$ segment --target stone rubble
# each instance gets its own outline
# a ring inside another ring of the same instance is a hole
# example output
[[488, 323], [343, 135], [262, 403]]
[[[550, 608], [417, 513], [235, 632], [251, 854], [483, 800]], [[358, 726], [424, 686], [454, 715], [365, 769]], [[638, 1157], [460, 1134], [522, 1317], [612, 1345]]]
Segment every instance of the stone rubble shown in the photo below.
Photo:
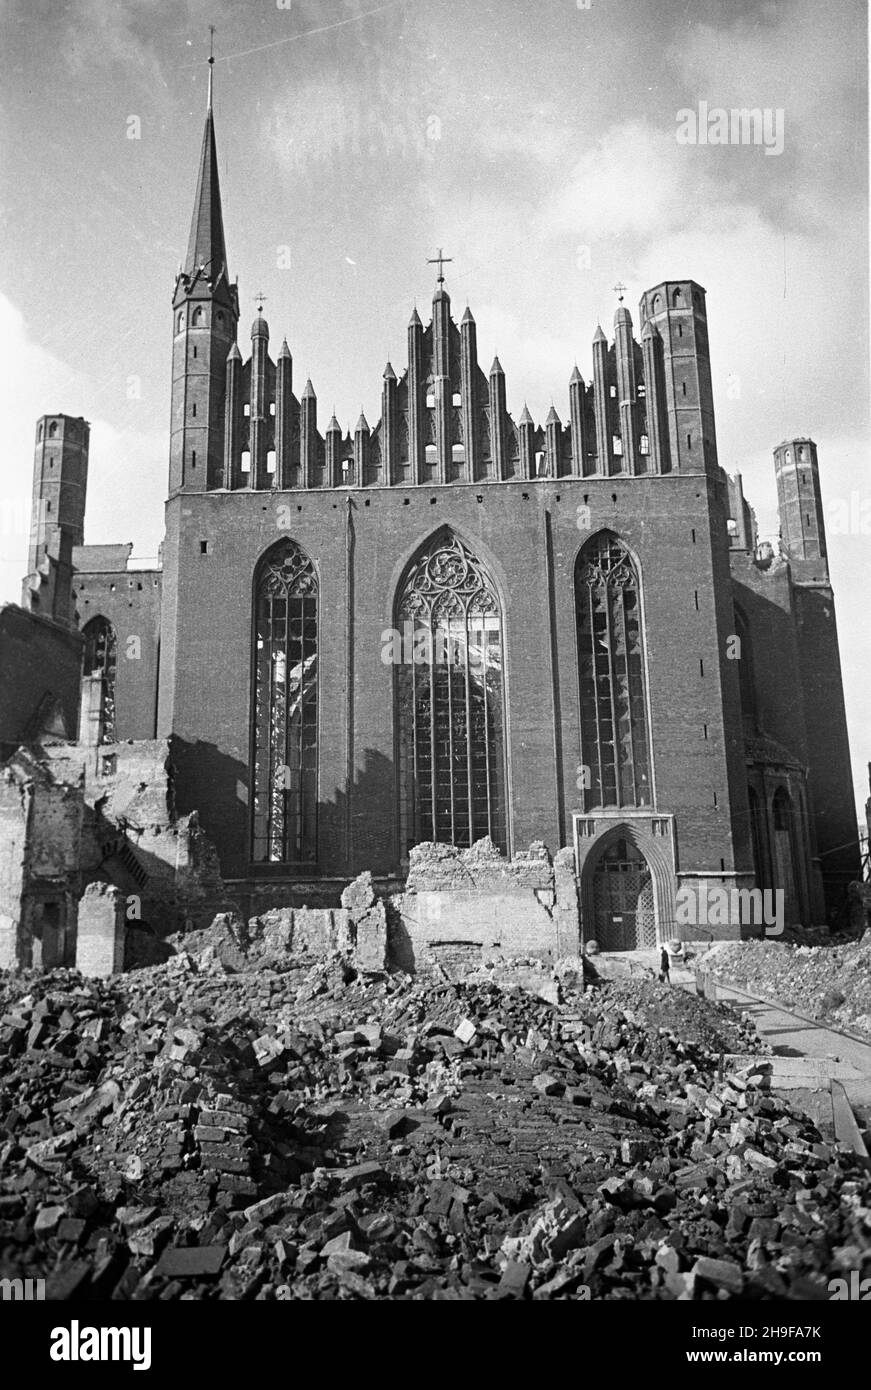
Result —
[[758, 1071], [720, 1075], [721, 1054], [760, 1050], [736, 1014], [654, 981], [579, 992], [572, 971], [553, 979], [558, 1003], [502, 981], [358, 971], [349, 952], [316, 962], [287, 955], [279, 968], [244, 969], [241, 957], [223, 966], [214, 950], [204, 964], [182, 952], [164, 964], [105, 981], [86, 981], [72, 971], [0, 976], [0, 1277], [44, 1277], [49, 1299], [572, 1299], [728, 1299], [827, 1298], [826, 1281], [871, 1261], [871, 1178], [850, 1151], [820, 1135], [809, 1119], [765, 1091]]
[[871, 933], [856, 941], [839, 940], [817, 945], [752, 941], [723, 943], [693, 962], [697, 969], [710, 971], [715, 978], [778, 1001], [829, 1025], [854, 1032], [871, 1041]]

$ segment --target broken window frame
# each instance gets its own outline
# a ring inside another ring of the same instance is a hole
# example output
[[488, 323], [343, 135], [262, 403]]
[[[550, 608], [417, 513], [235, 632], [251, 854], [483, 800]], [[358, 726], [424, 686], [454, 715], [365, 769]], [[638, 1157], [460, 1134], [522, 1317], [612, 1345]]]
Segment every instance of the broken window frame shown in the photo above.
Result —
[[317, 811], [319, 746], [318, 649], [318, 583], [312, 561], [296, 543], [286, 538], [271, 548], [258, 566], [255, 587], [252, 651], [252, 688], [250, 862], [256, 867], [283, 865], [296, 868], [317, 866]]
[[116, 743], [116, 702], [117, 640], [114, 626], [105, 616], [98, 614], [91, 618], [82, 630], [85, 641], [83, 656], [83, 672], [86, 677], [98, 675], [101, 683], [98, 745]]
[[403, 580], [396, 606], [396, 624], [402, 639], [402, 659], [396, 667], [400, 854], [405, 861], [412, 846], [430, 840], [466, 848], [487, 835], [502, 852], [507, 852], [508, 807], [502, 610], [496, 590], [480, 562], [452, 531], [443, 530], [420, 551]]
[[577, 558], [575, 570], [575, 596], [579, 691], [581, 763], [589, 769], [589, 788], [582, 788], [583, 811], [595, 808], [644, 808], [653, 805], [650, 744], [647, 711], [646, 670], [640, 580], [629, 550], [613, 532], [601, 531], [584, 545]]

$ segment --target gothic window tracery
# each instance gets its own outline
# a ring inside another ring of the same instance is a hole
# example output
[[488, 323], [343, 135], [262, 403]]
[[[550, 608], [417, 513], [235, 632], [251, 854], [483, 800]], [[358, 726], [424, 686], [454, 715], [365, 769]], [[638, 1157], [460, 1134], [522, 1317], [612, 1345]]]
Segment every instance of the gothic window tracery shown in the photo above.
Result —
[[442, 532], [425, 547], [409, 570], [397, 603], [397, 627], [402, 640], [397, 675], [399, 730], [400, 827], [403, 858], [416, 843], [432, 840], [466, 847], [487, 835], [503, 850], [507, 849], [502, 631], [500, 606], [492, 584], [478, 560], [452, 532]]
[[312, 562], [296, 543], [288, 539], [273, 547], [260, 563], [255, 586], [252, 767], [251, 788], [252, 830], [251, 857], [254, 863], [312, 865], [317, 857], [318, 702], [317, 656], [318, 586]]
[[578, 557], [575, 574], [575, 594], [578, 648], [582, 764], [587, 774], [582, 782], [585, 810], [594, 806], [639, 807], [651, 805], [650, 760], [645, 691], [645, 669], [638, 575], [628, 550], [612, 532], [600, 532], [585, 545]]

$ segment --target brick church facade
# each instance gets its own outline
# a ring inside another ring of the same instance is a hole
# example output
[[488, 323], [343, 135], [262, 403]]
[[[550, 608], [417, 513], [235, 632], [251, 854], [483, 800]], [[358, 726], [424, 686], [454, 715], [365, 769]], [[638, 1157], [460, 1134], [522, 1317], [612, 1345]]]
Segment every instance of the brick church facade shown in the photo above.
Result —
[[299, 390], [287, 341], [275, 352], [261, 311], [241, 352], [238, 291], [229, 276], [211, 109], [206, 121], [189, 246], [172, 298], [172, 389], [166, 533], [159, 570], [131, 570], [128, 547], [83, 545], [88, 426], [60, 415], [38, 422], [34, 535], [25, 606], [38, 614], [41, 592], [70, 578], [84, 649], [80, 738], [97, 746], [169, 737], [179, 812], [197, 810], [230, 884], [346, 883], [362, 870], [401, 879], [412, 845], [429, 840], [467, 846], [487, 836], [507, 855], [543, 840], [550, 851], [574, 845], [584, 937], [617, 950], [672, 937], [680, 886], [782, 888], [788, 922], [823, 922], [859, 870], [844, 707], [815, 442], [796, 437], [775, 449], [782, 552], [758, 546], [752, 509], [718, 464], [704, 289], [690, 279], [662, 281], [641, 296], [638, 337], [621, 301], [610, 344], [600, 326], [593, 337], [591, 380], [573, 368], [563, 420], [553, 407], [543, 425], [510, 415], [503, 367], [479, 364], [472, 312], [455, 322], [440, 263], [429, 323], [412, 313], [405, 369], [383, 371], [380, 419], [345, 432], [333, 417], [323, 426], [311, 382]]

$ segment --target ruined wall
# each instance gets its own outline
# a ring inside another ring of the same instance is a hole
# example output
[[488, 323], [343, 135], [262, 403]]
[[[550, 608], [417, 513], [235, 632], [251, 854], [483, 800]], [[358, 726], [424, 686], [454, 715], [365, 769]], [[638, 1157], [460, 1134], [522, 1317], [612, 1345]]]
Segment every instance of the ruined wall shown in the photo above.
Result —
[[0, 776], [0, 969], [13, 969], [18, 962], [18, 940], [26, 875], [27, 837], [33, 793], [32, 785], [22, 786], [13, 769], [4, 767]]
[[74, 737], [77, 731], [82, 641], [81, 634], [66, 628], [51, 620], [10, 604], [0, 607], [0, 756], [9, 756], [20, 743], [36, 738], [45, 730], [61, 737]]
[[157, 693], [160, 635], [161, 572], [157, 570], [127, 570], [125, 554], [115, 570], [102, 570], [99, 552], [129, 552], [129, 546], [87, 547], [76, 548], [73, 557], [75, 566], [74, 587], [81, 628], [94, 617], [102, 616], [112, 624], [116, 636], [115, 732], [120, 739], [152, 740], [156, 731]]
[[[336, 951], [349, 953], [349, 962], [357, 971], [370, 972], [399, 969], [411, 972], [440, 965], [457, 975], [486, 961], [498, 966], [500, 960], [521, 956], [546, 964], [577, 958], [579, 947], [578, 904], [573, 851], [562, 850], [553, 863], [541, 843], [508, 860], [485, 839], [464, 852], [442, 844], [423, 844], [412, 850], [410, 875], [405, 891], [382, 896], [369, 870], [362, 873], [342, 891], [340, 907], [274, 907], [246, 920], [238, 910], [219, 913], [207, 928], [184, 932], [172, 938], [172, 945], [195, 956], [203, 965], [216, 964], [229, 971], [274, 968], [290, 953], [326, 956]], [[542, 988], [539, 964], [536, 989]]]
[[80, 770], [68, 780], [57, 780], [49, 763], [26, 749], [19, 749], [4, 766], [0, 778], [0, 968], [20, 966], [48, 967], [73, 962], [75, 950], [76, 902], [80, 885], [80, 860], [84, 806], [84, 783]]
[[214, 850], [200, 827], [197, 812], [177, 817], [175, 813], [169, 746], [167, 740], [144, 740], [87, 748], [68, 744], [47, 750], [57, 776], [73, 777], [78, 768], [83, 772], [87, 813], [82, 852], [82, 870], [87, 878], [107, 878], [123, 888], [130, 899], [128, 918], [147, 922], [159, 937], [178, 929], [188, 918], [200, 925], [228, 903]]
[[580, 935], [573, 851], [561, 850], [553, 861], [540, 841], [510, 859], [503, 857], [486, 839], [463, 851], [441, 844], [423, 844], [412, 849], [406, 891], [392, 896], [388, 904], [390, 962], [407, 970], [442, 960], [454, 967], [466, 960], [471, 967], [482, 958], [520, 955], [552, 960], [578, 954]]
[[78, 906], [78, 925], [75, 966], [83, 975], [91, 977], [106, 977], [124, 969], [126, 927], [124, 894], [115, 885], [104, 883], [92, 883], [86, 888]]

